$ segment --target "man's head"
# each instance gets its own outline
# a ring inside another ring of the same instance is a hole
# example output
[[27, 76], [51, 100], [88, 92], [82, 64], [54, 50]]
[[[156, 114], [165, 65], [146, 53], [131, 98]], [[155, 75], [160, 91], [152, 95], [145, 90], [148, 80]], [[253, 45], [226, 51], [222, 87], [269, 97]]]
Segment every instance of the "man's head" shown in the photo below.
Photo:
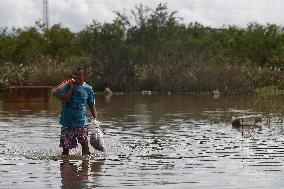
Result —
[[74, 70], [73, 75], [74, 76], [72, 76], [75, 81], [74, 83], [78, 85], [82, 85], [84, 83], [85, 79], [85, 74], [83, 69], [82, 68], [78, 68]]

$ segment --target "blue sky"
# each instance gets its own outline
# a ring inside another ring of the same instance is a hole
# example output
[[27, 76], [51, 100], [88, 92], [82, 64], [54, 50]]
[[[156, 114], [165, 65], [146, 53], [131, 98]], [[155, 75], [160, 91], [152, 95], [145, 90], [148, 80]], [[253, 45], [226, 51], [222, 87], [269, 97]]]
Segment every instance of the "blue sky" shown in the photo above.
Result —
[[[230, 25], [235, 25], [240, 27], [244, 27], [251, 22], [256, 22], [262, 24], [273, 23], [284, 26], [284, 1], [280, 0], [139, 0], [55, 0], [49, 0], [49, 16], [50, 24], [60, 23], [64, 26], [68, 27], [73, 31], [79, 31], [94, 20], [101, 22], [111, 22], [115, 17], [114, 11], [119, 11], [130, 15], [130, 10], [133, 10], [136, 5], [142, 4], [149, 7], [154, 8], [160, 3], [167, 3], [168, 7], [170, 11], [178, 11], [177, 16], [181, 17], [185, 24], [192, 22], [198, 22], [206, 26], [219, 27]], [[33, 25], [36, 21], [42, 19], [42, 0], [0, 0], [0, 27], [13, 27], [11, 26], [21, 27]]]

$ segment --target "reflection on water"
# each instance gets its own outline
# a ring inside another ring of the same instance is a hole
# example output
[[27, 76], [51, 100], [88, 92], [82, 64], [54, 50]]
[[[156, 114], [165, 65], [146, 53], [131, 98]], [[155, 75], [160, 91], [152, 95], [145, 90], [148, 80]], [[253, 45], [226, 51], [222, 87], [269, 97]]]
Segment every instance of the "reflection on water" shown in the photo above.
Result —
[[28, 115], [30, 113], [37, 112], [45, 111], [49, 110], [49, 103], [45, 102], [41, 102], [25, 103], [16, 103], [2, 102], [2, 108], [1, 110], [5, 112], [15, 113], [19, 113], [20, 112], [24, 114], [26, 111]]
[[[111, 99], [106, 99], [102, 96], [97, 96], [97, 107], [102, 127], [108, 132], [105, 136], [106, 153], [100, 153], [91, 148], [91, 156], [81, 156], [81, 148], [73, 149], [69, 157], [61, 157], [61, 150], [58, 146], [59, 142], [60, 127], [59, 123], [60, 103], [53, 99], [48, 103], [26, 103], [16, 104], [0, 103], [0, 173], [1, 177], [0, 188], [93, 188], [97, 187], [124, 188], [130, 187], [139, 188], [269, 188], [283, 188], [284, 160], [283, 113], [283, 100], [282, 96], [266, 97], [221, 97], [217, 99], [210, 97], [174, 96], [113, 95]], [[263, 124], [262, 129], [233, 129], [231, 123], [231, 118], [234, 116], [262, 114], [263, 118]]]
[[62, 163], [60, 165], [61, 181], [62, 185], [61, 188], [64, 189], [75, 189], [88, 188], [89, 179], [89, 175], [96, 179], [96, 182], [92, 182], [92, 187], [96, 187], [99, 183], [99, 176], [98, 176], [101, 171], [101, 168], [103, 164], [103, 161], [93, 161], [89, 167], [89, 161], [88, 159], [82, 160], [80, 165], [77, 165], [78, 162], [73, 162], [66, 158], [67, 159], [63, 159]]

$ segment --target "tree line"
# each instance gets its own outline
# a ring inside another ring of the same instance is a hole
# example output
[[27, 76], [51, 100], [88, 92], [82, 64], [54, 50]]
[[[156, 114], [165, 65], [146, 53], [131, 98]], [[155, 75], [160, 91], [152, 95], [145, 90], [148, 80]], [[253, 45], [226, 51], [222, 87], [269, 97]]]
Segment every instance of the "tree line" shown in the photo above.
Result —
[[195, 23], [183, 24], [181, 18], [177, 17], [175, 12], [170, 12], [166, 4], [159, 4], [156, 8], [152, 9], [140, 4], [133, 9], [129, 15], [116, 12], [116, 17], [111, 23], [100, 23], [95, 20], [80, 31], [74, 32], [60, 24], [56, 24], [47, 30], [40, 22], [36, 22], [34, 26], [19, 28], [1, 28], [0, 33], [0, 88], [15, 85], [54, 85], [69, 76], [74, 68], [80, 66], [87, 70], [89, 83], [97, 90], [103, 90], [107, 85], [114, 91], [132, 92], [142, 90], [150, 90], [159, 92], [188, 93], [196, 93], [209, 92], [217, 89], [226, 94], [249, 94], [260, 88], [272, 86], [283, 90], [284, 84], [282, 77], [284, 62], [284, 35], [282, 27], [274, 24], [261, 25], [256, 23], [250, 23], [247, 27], [225, 26], [221, 28], [214, 28]]

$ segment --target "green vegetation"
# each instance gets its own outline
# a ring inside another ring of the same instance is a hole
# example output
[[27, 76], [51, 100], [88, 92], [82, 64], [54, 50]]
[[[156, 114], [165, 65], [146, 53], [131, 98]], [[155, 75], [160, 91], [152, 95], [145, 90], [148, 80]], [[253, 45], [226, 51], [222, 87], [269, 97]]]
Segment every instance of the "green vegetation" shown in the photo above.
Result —
[[284, 82], [281, 76], [284, 64], [284, 29], [274, 24], [260, 25], [256, 23], [251, 23], [245, 28], [240, 28], [233, 26], [229, 26], [218, 29], [204, 26], [197, 23], [183, 24], [180, 19], [176, 16], [176, 12], [169, 12], [167, 6], [160, 4], [154, 10], [142, 5], [138, 6], [128, 15], [117, 13], [117, 18], [110, 23], [99, 23], [95, 21], [84, 29], [76, 33], [72, 32], [59, 24], [54, 25], [48, 30], [44, 30], [44, 26], [37, 22], [35, 26], [23, 28], [3, 28], [0, 32], [0, 89], [12, 85], [54, 85], [66, 78], [70, 77], [71, 70], [75, 67], [80, 66], [88, 70], [88, 81], [98, 90], [103, 90], [107, 85], [114, 91], [132, 92], [142, 90], [150, 90], [159, 92], [188, 93], [207, 93], [217, 89], [224, 94], [250, 94], [263, 91], [258, 89], [276, 86], [278, 90], [284, 90]]
[[259, 95], [282, 95], [284, 94], [284, 90], [282, 89], [281, 91], [278, 86], [268, 86], [270, 87], [257, 88], [255, 91], [256, 94]]

